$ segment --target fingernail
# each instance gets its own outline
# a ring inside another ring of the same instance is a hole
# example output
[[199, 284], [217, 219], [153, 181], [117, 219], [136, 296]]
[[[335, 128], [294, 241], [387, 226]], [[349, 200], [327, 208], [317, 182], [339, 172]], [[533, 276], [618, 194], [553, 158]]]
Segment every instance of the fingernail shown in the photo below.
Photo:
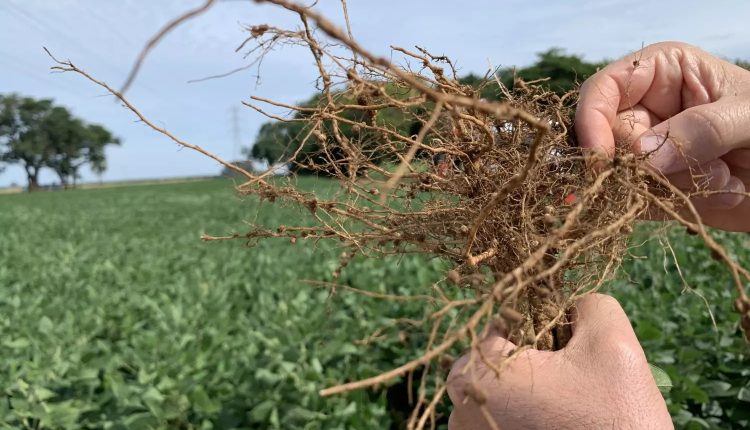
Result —
[[665, 137], [661, 135], [655, 134], [652, 134], [645, 136], [640, 139], [640, 153], [651, 154], [656, 152], [665, 141]]
[[724, 190], [726, 194], [716, 194], [715, 204], [721, 208], [726, 209], [730, 209], [735, 207], [741, 203], [744, 199], [743, 195], [737, 193], [743, 193], [745, 190], [744, 184], [738, 179], [736, 177], [732, 177]]
[[730, 178], [730, 170], [724, 161], [717, 159], [719, 160], [714, 160], [707, 164], [706, 172], [701, 173], [705, 175], [699, 183], [709, 189], [714, 190], [722, 189], [728, 185]]
[[607, 162], [610, 158], [607, 153], [599, 148], [588, 148], [584, 150], [585, 160], [587, 167], [595, 172], [599, 172], [605, 169]]
[[652, 166], [664, 174], [669, 174], [674, 173], [672, 164], [674, 164], [671, 159], [670, 155], [672, 151], [670, 150], [671, 146], [667, 140], [667, 137], [659, 134], [650, 134], [640, 139], [640, 152], [647, 155], [647, 159]]

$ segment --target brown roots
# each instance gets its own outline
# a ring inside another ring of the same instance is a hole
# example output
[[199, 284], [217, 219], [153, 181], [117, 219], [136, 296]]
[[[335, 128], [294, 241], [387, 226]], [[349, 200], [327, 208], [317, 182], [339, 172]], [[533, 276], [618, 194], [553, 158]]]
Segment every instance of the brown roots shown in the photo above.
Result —
[[[557, 95], [537, 83], [518, 82], [509, 90], [490, 74], [484, 85], [495, 85], [502, 102], [480, 100], [478, 88], [459, 84], [451, 60], [419, 48], [415, 51], [393, 47], [406, 66], [372, 54], [312, 9], [283, 0], [266, 0], [299, 15], [302, 28], [293, 31], [262, 25], [247, 28], [251, 36], [241, 46], [255, 42], [254, 52], [267, 53], [277, 44], [288, 43], [307, 46], [318, 69], [320, 92], [315, 105], [296, 106], [255, 97], [246, 105], [279, 121], [300, 122], [299, 134], [292, 137], [281, 161], [297, 170], [336, 178], [341, 190], [333, 197], [328, 192], [302, 192], [289, 182], [272, 179], [270, 170], [259, 174], [248, 172], [181, 140], [149, 121], [120, 93], [68, 62], [58, 61], [57, 70], [77, 72], [110, 91], [148, 125], [179, 143], [208, 155], [247, 178], [237, 190], [269, 201], [295, 205], [309, 211], [310, 219], [297, 225], [254, 225], [247, 234], [203, 239], [298, 240], [337, 239], [344, 248], [342, 267], [356, 255], [375, 257], [392, 254], [420, 253], [448, 261], [452, 266], [441, 283], [424, 289], [425, 305], [435, 308], [424, 322], [431, 325], [428, 346], [420, 357], [374, 377], [321, 390], [322, 396], [375, 386], [429, 365], [461, 341], [470, 341], [472, 357], [484, 360], [476, 346], [492, 327], [506, 333], [520, 348], [559, 349], [570, 339], [566, 313], [576, 299], [601, 287], [613, 275], [623, 256], [628, 236], [636, 219], [659, 214], [697, 232], [733, 272], [738, 295], [737, 308], [744, 316], [742, 324], [747, 334], [750, 327], [750, 303], [742, 286], [750, 279], [748, 272], [736, 264], [705, 230], [688, 196], [644, 164], [642, 158], [624, 149], [611, 160], [599, 160], [595, 171], [577, 145], [571, 125], [576, 94]], [[432, 401], [425, 398], [424, 382], [410, 428], [423, 428], [445, 390], [439, 385]], [[262, 104], [289, 109], [296, 114], [285, 118], [267, 113]], [[312, 24], [328, 36], [326, 44], [314, 35]], [[500, 363], [487, 363], [489, 367], [500, 373]], [[389, 122], [388, 118], [402, 118], [400, 123]]]

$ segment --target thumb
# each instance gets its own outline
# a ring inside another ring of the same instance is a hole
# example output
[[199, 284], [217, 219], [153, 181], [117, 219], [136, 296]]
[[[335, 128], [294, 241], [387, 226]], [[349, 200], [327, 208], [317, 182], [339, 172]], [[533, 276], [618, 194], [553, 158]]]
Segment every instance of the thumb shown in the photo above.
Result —
[[585, 296], [577, 301], [572, 311], [573, 331], [572, 337], [565, 349], [589, 352], [592, 348], [596, 348], [606, 341], [618, 341], [638, 345], [638, 340], [627, 316], [617, 300], [608, 295], [593, 293]]
[[747, 128], [747, 124], [750, 120], [750, 97], [744, 96], [725, 97], [715, 102], [691, 107], [658, 124], [640, 136], [640, 151], [649, 154], [649, 161], [657, 169], [666, 175], [681, 171], [719, 158], [732, 150], [750, 145], [750, 132]]

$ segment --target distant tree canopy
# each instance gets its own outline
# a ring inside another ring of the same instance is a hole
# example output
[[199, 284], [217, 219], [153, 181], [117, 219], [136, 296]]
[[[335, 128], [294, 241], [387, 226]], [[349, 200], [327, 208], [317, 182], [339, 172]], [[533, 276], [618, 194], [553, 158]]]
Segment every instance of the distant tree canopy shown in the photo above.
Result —
[[[506, 88], [513, 88], [515, 78], [528, 82], [543, 80], [543, 84], [559, 94], [563, 94], [574, 89], [587, 78], [606, 65], [606, 62], [588, 63], [579, 56], [575, 55], [567, 55], [561, 48], [553, 48], [537, 54], [537, 61], [528, 67], [520, 68], [502, 68], [495, 73]], [[501, 100], [502, 96], [496, 83], [491, 82], [482, 89], [481, 98], [493, 100]], [[478, 85], [483, 82], [485, 78], [470, 74], [458, 80], [467, 85]]]
[[66, 188], [80, 177], [79, 170], [83, 165], [88, 164], [94, 172], [103, 172], [106, 168], [106, 163], [104, 150], [107, 145], [120, 144], [119, 140], [103, 127], [95, 124], [88, 124], [72, 115], [66, 108], [54, 105], [53, 101], [48, 99], [35, 99], [12, 94], [0, 96], [0, 162], [11, 164], [19, 164], [24, 168], [27, 175], [29, 191], [39, 189], [39, 173], [42, 168], [51, 168]]
[[[243, 151], [247, 156], [273, 164], [287, 159], [296, 153], [295, 159], [297, 166], [293, 169], [304, 173], [306, 163], [320, 156], [320, 139], [332, 139], [330, 134], [322, 136], [311, 135], [303, 113], [297, 113], [287, 121], [271, 121], [262, 125], [253, 146]], [[567, 54], [559, 48], [553, 48], [538, 54], [536, 63], [524, 68], [516, 69], [509, 68], [498, 70], [497, 74], [503, 85], [509, 88], [513, 87], [515, 77], [529, 82], [544, 79], [544, 84], [557, 93], [562, 94], [575, 88], [577, 84], [596, 72], [605, 63], [587, 63], [580, 56]], [[415, 115], [406, 115], [394, 109], [381, 109], [375, 118], [362, 118], [363, 112], [354, 109], [344, 112], [343, 116], [352, 120], [363, 119], [383, 125], [398, 132], [417, 134], [422, 123], [415, 117], [431, 107], [426, 101], [423, 108], [413, 110]], [[502, 100], [502, 92], [492, 77], [489, 81], [473, 73], [458, 79], [463, 84], [481, 88], [479, 96], [489, 100]], [[344, 124], [340, 131], [345, 138], [367, 139], [376, 137], [361, 136], [356, 128], [352, 129], [348, 124]], [[388, 86], [386, 90], [389, 95], [405, 99], [414, 95], [403, 89]], [[321, 101], [319, 96], [315, 96], [299, 105], [305, 107], [318, 106]], [[351, 100], [352, 104], [364, 104], [367, 100]], [[348, 93], [344, 90], [336, 95], [346, 98]], [[328, 154], [334, 158], [337, 154]], [[330, 125], [325, 128], [330, 130]]]
[[[357, 138], [362, 143], [359, 147], [367, 151], [371, 149], [371, 153], [366, 154], [370, 160], [379, 157], [375, 149], [378, 145], [378, 138], [360, 130], [354, 123], [361, 122], [378, 125], [395, 132], [416, 134], [421, 124], [415, 116], [424, 111], [422, 107], [414, 109], [412, 117], [399, 110], [391, 108], [379, 109], [375, 116], [368, 110], [359, 110], [355, 106], [372, 104], [377, 101], [379, 94], [374, 93], [364, 98], [354, 99], [349, 92], [343, 90], [334, 94], [341, 102], [353, 106], [338, 115], [343, 119], [337, 128], [333, 128], [330, 120], [323, 121], [323, 129], [326, 133], [314, 133], [304, 111], [298, 112], [286, 121], [274, 121], [263, 124], [252, 147], [244, 150], [245, 155], [258, 160], [266, 160], [270, 165], [294, 156], [295, 164], [294, 170], [303, 174], [307, 171], [306, 166], [312, 163], [319, 165], [323, 157], [340, 161], [335, 168], [347, 168], [348, 161], [343, 160], [343, 152], [323, 154], [321, 142], [324, 140], [331, 143], [335, 140], [334, 133], [340, 133], [344, 140]], [[401, 100], [417, 96], [412, 90], [387, 84], [384, 89], [389, 96]], [[318, 95], [299, 105], [304, 108], [313, 108], [324, 102]], [[331, 144], [326, 146], [335, 150], [336, 146]]]

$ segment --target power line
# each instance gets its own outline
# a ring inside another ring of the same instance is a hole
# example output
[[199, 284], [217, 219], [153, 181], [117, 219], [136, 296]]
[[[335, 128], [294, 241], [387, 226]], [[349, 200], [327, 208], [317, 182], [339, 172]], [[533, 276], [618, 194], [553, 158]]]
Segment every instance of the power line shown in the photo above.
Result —
[[[30, 24], [42, 35], [49, 34], [53, 34], [58, 37], [67, 41], [67, 43], [90, 56], [94, 59], [95, 64], [100, 64], [104, 66], [115, 75], [120, 75], [124, 69], [115, 65], [110, 62], [104, 57], [94, 50], [89, 48], [56, 27], [49, 22], [25, 10], [18, 5], [9, 0], [0, 3], [0, 8], [5, 6], [7, 11]], [[140, 90], [147, 92], [150, 96], [154, 96], [158, 92], [150, 87], [141, 83], [138, 85]]]
[[[45, 39], [61, 39], [81, 52], [85, 52], [92, 57], [94, 64], [100, 64], [113, 72], [113, 76], [119, 77], [123, 72], [124, 68], [114, 65], [97, 52], [84, 45], [79, 41], [69, 35], [67, 31], [61, 31], [59, 25], [55, 25], [51, 22], [58, 22], [52, 17], [45, 19], [23, 8], [26, 4], [18, 4], [10, 0], [0, 1], [0, 10], [4, 10], [8, 12], [18, 19], [26, 23], [33, 28]], [[137, 86], [139, 90], [144, 92], [148, 96], [154, 98], [159, 98], [159, 91], [146, 84], [139, 82]], [[198, 108], [201, 106], [190, 99], [185, 102], [192, 108]], [[101, 15], [91, 9], [87, 9], [92, 16], [97, 16], [101, 18]], [[36, 79], [40, 79], [37, 75]]]
[[91, 16], [100, 23], [103, 23], [109, 33], [114, 35], [123, 42], [128, 44], [132, 43], [132, 39], [129, 38], [118, 30], [116, 24], [112, 21], [105, 15], [103, 15], [95, 11], [95, 9], [91, 7], [84, 7], [84, 10]]
[[42, 73], [34, 66], [11, 54], [0, 50], [0, 64], [16, 70], [22, 76], [33, 79], [46, 85], [51, 85], [72, 95], [78, 96], [82, 95], [80, 93], [63, 84], [58, 80], [54, 79], [51, 75], [46, 75]]
[[78, 41], [69, 36], [64, 32], [58, 29], [53, 25], [32, 14], [10, 1], [0, 2], [0, 6], [5, 6], [9, 12], [31, 24], [40, 34], [53, 34], [59, 38], [64, 40], [71, 45], [86, 53], [111, 70], [119, 72], [120, 69], [110, 63], [96, 52], [83, 45]]

